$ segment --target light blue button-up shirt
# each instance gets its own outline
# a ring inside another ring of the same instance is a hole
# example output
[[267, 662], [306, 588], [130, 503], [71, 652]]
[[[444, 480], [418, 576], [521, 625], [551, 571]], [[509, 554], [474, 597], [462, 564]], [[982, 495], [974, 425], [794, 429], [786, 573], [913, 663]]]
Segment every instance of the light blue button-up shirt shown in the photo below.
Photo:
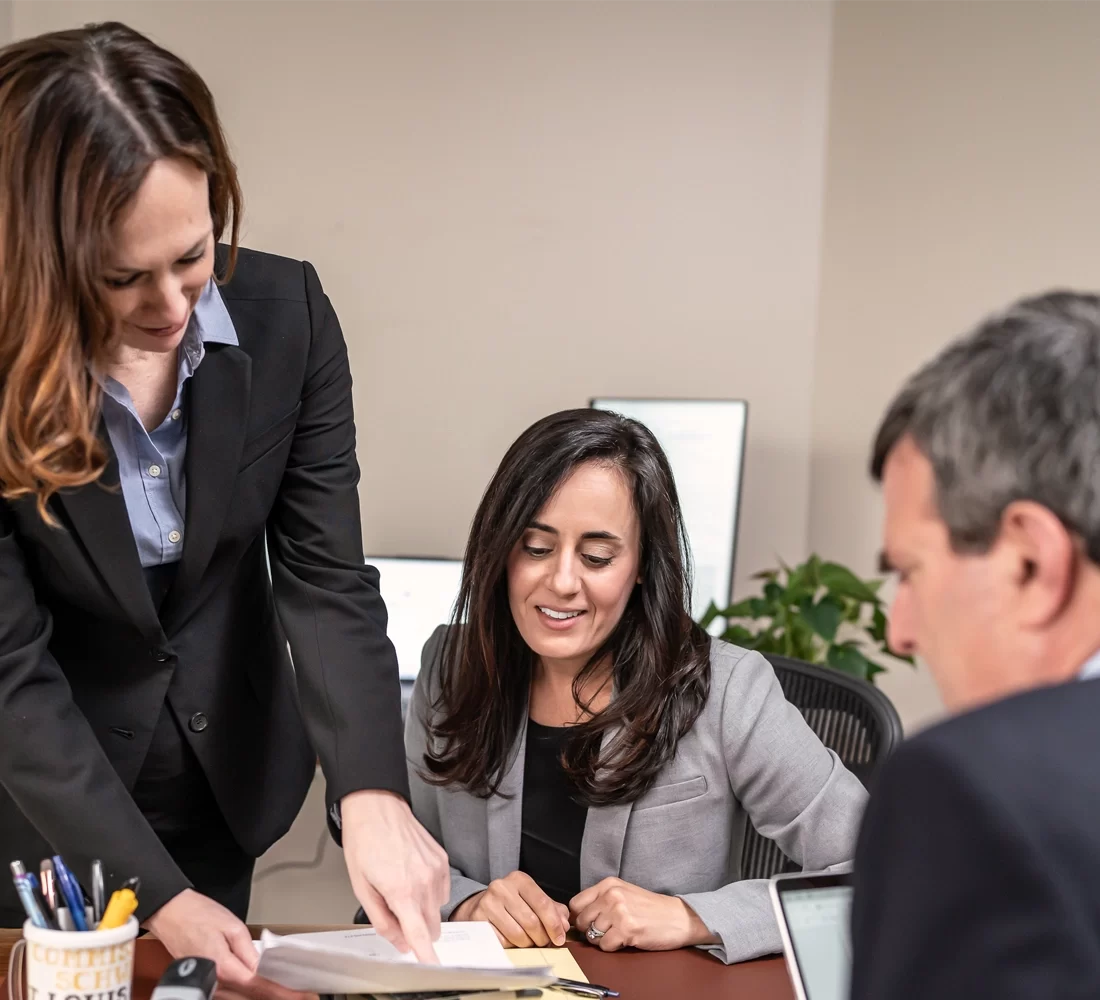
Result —
[[142, 424], [127, 388], [111, 377], [104, 379], [103, 414], [110, 440], [118, 460], [122, 491], [143, 568], [176, 562], [182, 555], [186, 507], [185, 466], [187, 439], [186, 384], [204, 358], [206, 343], [239, 345], [235, 329], [215, 283], [211, 280], [195, 307], [180, 347], [176, 396], [167, 418], [150, 433]]

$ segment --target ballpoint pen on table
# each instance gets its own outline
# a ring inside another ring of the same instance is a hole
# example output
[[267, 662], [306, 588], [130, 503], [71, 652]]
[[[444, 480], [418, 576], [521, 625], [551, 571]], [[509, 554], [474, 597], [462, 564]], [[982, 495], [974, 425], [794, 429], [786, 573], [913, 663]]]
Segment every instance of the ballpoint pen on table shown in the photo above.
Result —
[[97, 859], [92, 862], [91, 875], [93, 916], [94, 922], [97, 926], [103, 916], [105, 907], [105, 892], [103, 868], [102, 861]]
[[558, 977], [553, 984], [554, 988], [582, 996], [601, 998], [619, 998], [619, 992], [597, 984], [572, 980]]
[[89, 930], [86, 919], [83, 896], [83, 891], [78, 882], [65, 865], [60, 855], [55, 855], [52, 860], [58, 888], [68, 907], [74, 928], [79, 931], [85, 931]]

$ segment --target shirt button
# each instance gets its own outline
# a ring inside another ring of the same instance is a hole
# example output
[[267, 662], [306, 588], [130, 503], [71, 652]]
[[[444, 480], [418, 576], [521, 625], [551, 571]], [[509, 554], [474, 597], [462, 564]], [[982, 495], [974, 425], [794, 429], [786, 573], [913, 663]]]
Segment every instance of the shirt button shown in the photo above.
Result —
[[177, 544], [181, 541], [182, 535], [178, 530], [173, 530], [169, 533], [168, 538], [171, 544]]
[[150, 476], [156, 478], [160, 476], [162, 471], [161, 466], [154, 464], [149, 467], [148, 471]]
[[181, 409], [177, 408], [171, 412], [170, 416], [173, 421], [177, 421], [181, 419], [182, 413]]
[[189, 727], [192, 732], [196, 733], [200, 733], [208, 727], [209, 723], [208, 717], [203, 713], [196, 713], [189, 719]]

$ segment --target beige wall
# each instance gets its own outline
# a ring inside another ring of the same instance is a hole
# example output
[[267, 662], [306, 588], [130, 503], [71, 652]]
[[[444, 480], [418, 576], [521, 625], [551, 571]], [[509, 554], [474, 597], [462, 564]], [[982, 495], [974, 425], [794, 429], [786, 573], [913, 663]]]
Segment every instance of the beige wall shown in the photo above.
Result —
[[12, 0], [0, 0], [0, 45], [6, 44], [13, 38], [13, 4]]
[[[814, 383], [810, 545], [870, 572], [874, 567], [881, 521], [880, 498], [865, 476], [870, 437], [883, 408], [906, 374], [985, 313], [1018, 296], [1057, 285], [1100, 286], [1100, 116], [1100, 66], [1095, 45], [1100, 35], [1100, 4], [1027, 2], [947, 3], [841, 3], [835, 8], [821, 303]], [[896, 670], [882, 684], [911, 725], [936, 715], [940, 705], [926, 674]]]
[[831, 7], [820, 3], [223, 3], [17, 2], [14, 27], [19, 36], [100, 18], [123, 18], [191, 60], [213, 87], [239, 160], [247, 202], [247, 242], [258, 248], [314, 260], [342, 319], [355, 371], [366, 545], [378, 554], [459, 554], [479, 495], [508, 444], [528, 423], [554, 409], [585, 405], [592, 395], [741, 396], [751, 404], [739, 557], [740, 580], [781, 553], [793, 559], [805, 548], [808, 519], [809, 436]]
[[[796, 560], [812, 549], [871, 574], [879, 542], [882, 505], [864, 470], [870, 436], [887, 399], [910, 370], [987, 311], [1019, 294], [1057, 284], [1096, 287], [1100, 253], [1098, 4], [1027, 2], [757, 3], [218, 3], [0, 0], [0, 42], [13, 12], [16, 37], [111, 16], [125, 19], [192, 60], [216, 92], [240, 162], [248, 201], [247, 242], [255, 247], [314, 260], [343, 319], [357, 380], [366, 546], [379, 553], [459, 554], [477, 496], [510, 439], [533, 418], [598, 394], [741, 395], [752, 404], [737, 583], [777, 554]], [[329, 847], [311, 900], [296, 873], [257, 883], [255, 918], [345, 919], [351, 903], [336, 852]], [[881, 682], [911, 728], [942, 711], [926, 672], [900, 667]], [[267, 861], [310, 857], [321, 831], [318, 810], [308, 810]]]
[[[825, 3], [223, 3], [0, 0], [0, 40], [11, 19], [16, 37], [111, 16], [127, 20], [192, 60], [212, 83], [241, 165], [248, 203], [247, 240], [252, 246], [315, 260], [342, 317], [356, 374], [366, 545], [378, 553], [458, 554], [479, 492], [509, 440], [533, 418], [598, 394], [741, 395], [752, 405], [737, 583], [778, 555], [797, 560], [811, 548], [872, 573], [880, 528], [880, 500], [864, 474], [869, 438], [884, 403], [906, 373], [992, 306], [1053, 283], [1096, 285], [1100, 188], [1097, 184], [1100, 6], [1089, 2], [873, 3]], [[927, 674], [900, 668], [882, 682], [910, 726], [941, 711]]]

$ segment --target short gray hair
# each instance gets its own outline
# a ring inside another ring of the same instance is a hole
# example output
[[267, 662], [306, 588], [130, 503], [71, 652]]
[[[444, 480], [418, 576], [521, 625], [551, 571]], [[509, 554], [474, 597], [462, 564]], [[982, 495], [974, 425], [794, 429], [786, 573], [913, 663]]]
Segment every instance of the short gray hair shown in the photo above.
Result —
[[985, 552], [996, 539], [1004, 509], [1012, 502], [1026, 499], [1045, 506], [1084, 541], [1090, 560], [1100, 564], [1100, 296], [1058, 291], [1019, 301], [952, 344], [910, 378], [889, 407], [877, 431], [871, 459], [871, 475], [880, 482], [889, 452], [908, 435], [933, 466], [939, 513], [948, 527], [952, 545], [959, 551]]

